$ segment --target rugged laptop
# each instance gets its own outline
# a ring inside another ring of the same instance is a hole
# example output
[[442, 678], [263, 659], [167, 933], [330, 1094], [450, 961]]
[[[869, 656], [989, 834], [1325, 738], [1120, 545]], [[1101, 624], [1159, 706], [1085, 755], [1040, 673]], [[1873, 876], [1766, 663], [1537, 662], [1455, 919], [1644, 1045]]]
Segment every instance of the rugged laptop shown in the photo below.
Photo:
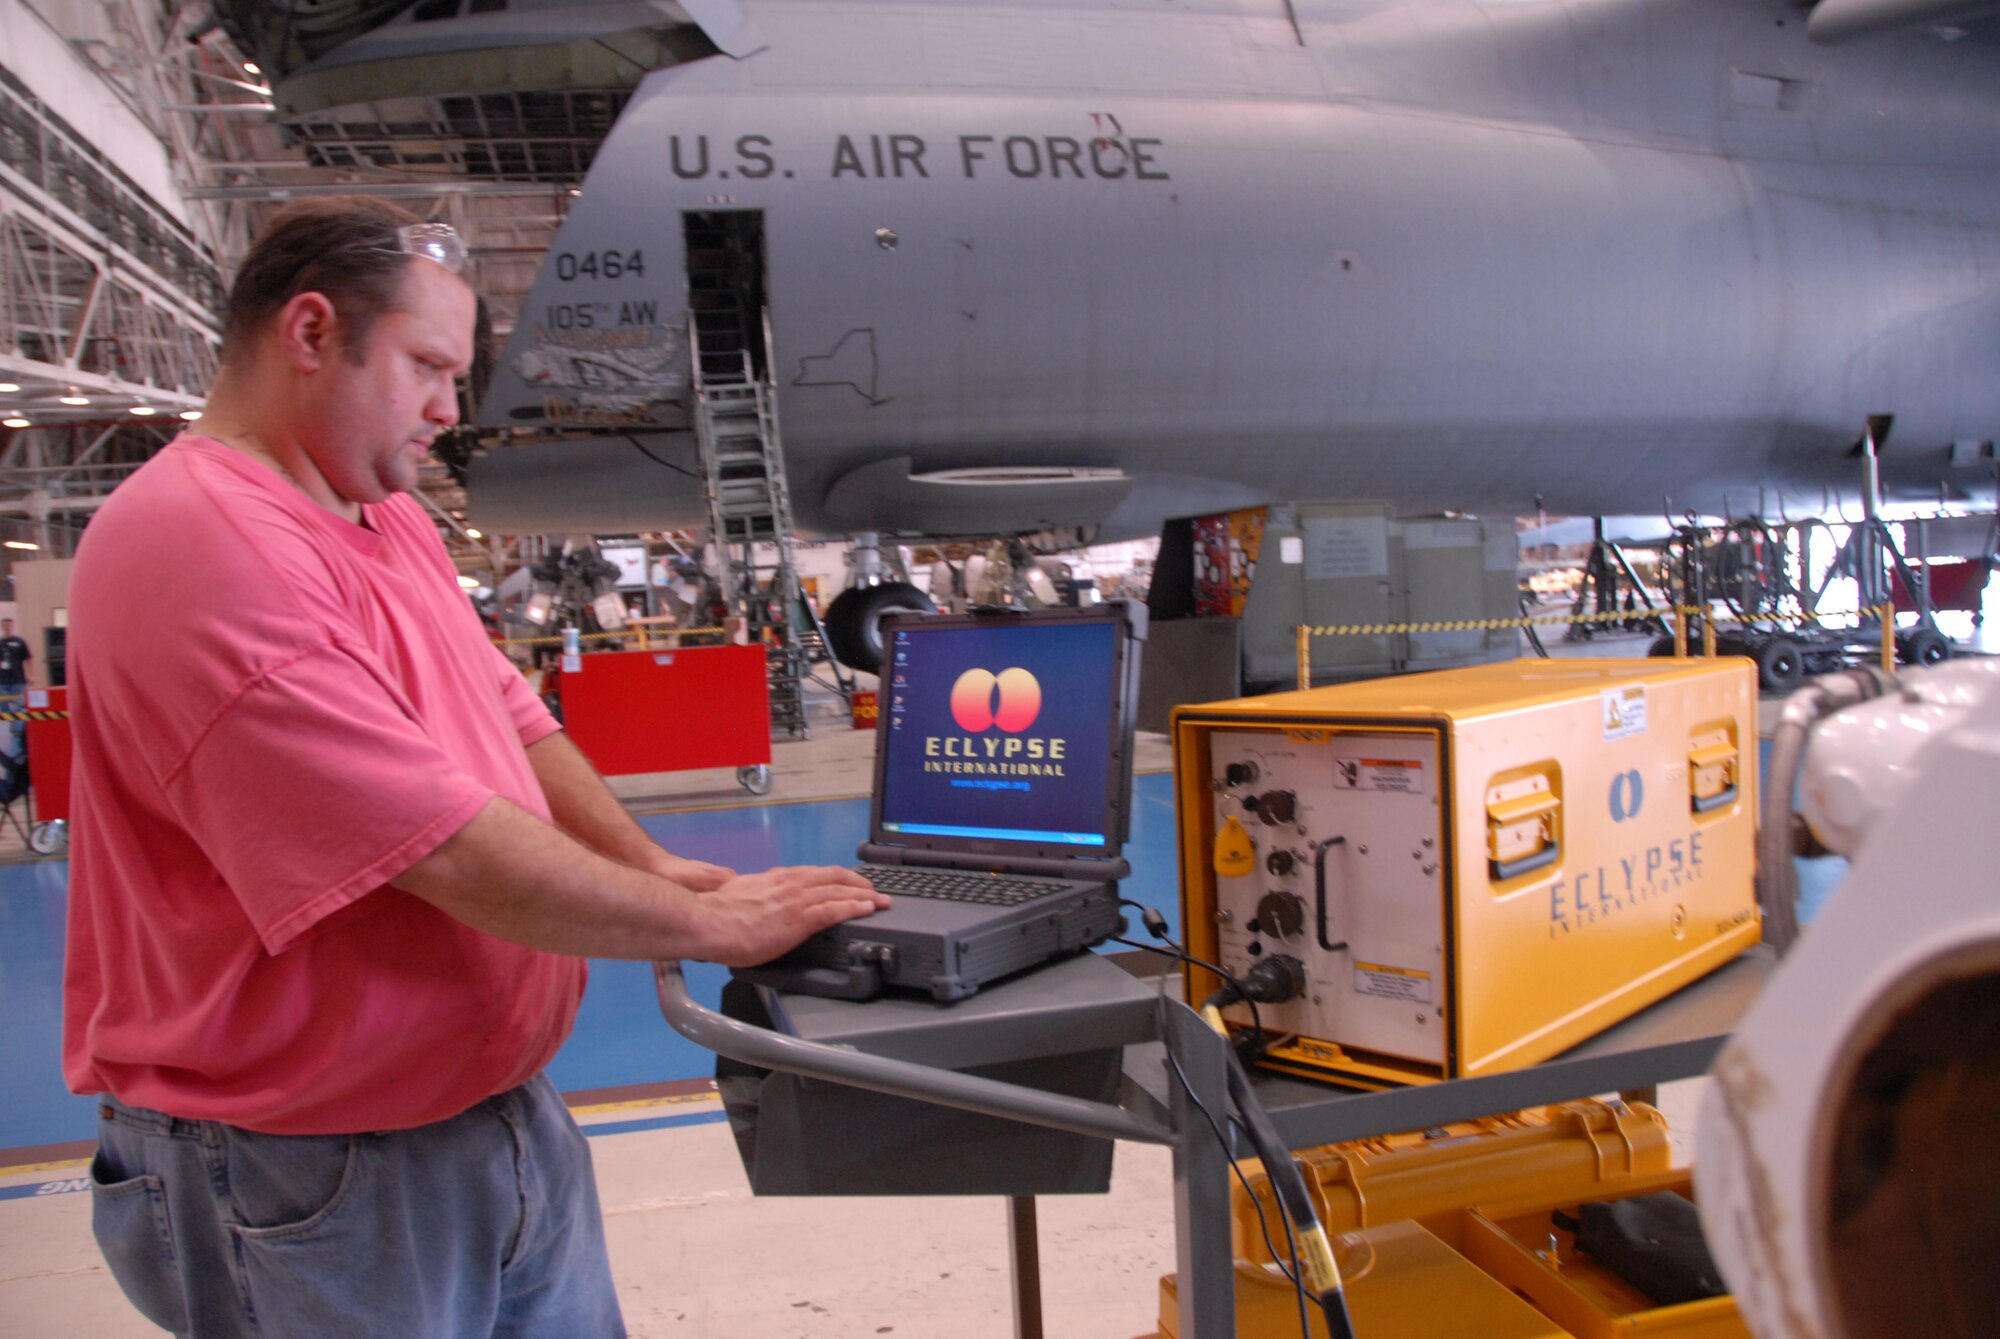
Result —
[[1121, 929], [1117, 881], [1130, 871], [1120, 851], [1129, 834], [1133, 733], [1145, 607], [1122, 601], [1081, 609], [889, 616], [883, 623], [884, 656], [869, 840], [859, 848], [862, 872], [895, 899], [893, 907], [820, 933], [781, 958], [735, 975], [784, 990], [849, 999], [869, 998], [885, 986], [925, 991], [941, 1002], [964, 998], [991, 981], [1100, 942]]

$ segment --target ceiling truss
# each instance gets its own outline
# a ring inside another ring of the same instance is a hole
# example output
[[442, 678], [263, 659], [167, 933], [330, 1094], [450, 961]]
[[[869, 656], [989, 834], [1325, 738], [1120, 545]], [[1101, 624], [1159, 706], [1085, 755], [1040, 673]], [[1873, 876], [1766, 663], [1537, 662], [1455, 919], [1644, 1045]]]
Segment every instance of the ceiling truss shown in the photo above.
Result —
[[[166, 213], [0, 66], [0, 304], [9, 320], [0, 337], [0, 388], [0, 409], [15, 426], [0, 432], [0, 540], [17, 532], [61, 556], [101, 497], [181, 427], [175, 415], [198, 410], [215, 371], [225, 282], [265, 219], [290, 198], [319, 193], [375, 194], [455, 226], [466, 238], [493, 348], [505, 340], [597, 148], [631, 92], [627, 86], [390, 97], [304, 113], [281, 122], [270, 81], [213, 21], [211, 0], [104, 0], [95, 33], [71, 37], [71, 45], [164, 145], [189, 211], [188, 225]], [[462, 477], [449, 465], [432, 464], [419, 484], [462, 568], [503, 572], [507, 559], [494, 540], [464, 534]]]

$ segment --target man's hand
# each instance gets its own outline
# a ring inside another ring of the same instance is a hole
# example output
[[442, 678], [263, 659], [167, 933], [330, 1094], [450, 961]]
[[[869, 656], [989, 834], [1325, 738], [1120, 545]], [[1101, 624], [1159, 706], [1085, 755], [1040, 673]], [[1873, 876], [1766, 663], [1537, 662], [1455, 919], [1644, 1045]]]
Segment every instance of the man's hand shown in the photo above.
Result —
[[[460, 921], [501, 938], [550, 952], [623, 959], [697, 958], [732, 965], [754, 965], [778, 956], [814, 933], [889, 905], [856, 871], [834, 867], [785, 867], [739, 876], [717, 866], [673, 857], [651, 843], [629, 852], [630, 864], [602, 855], [501, 797], [495, 795], [464, 827], [392, 880], [395, 887], [424, 899]], [[680, 862], [669, 876], [651, 867], [661, 858]], [[696, 878], [715, 883], [708, 891], [696, 891]]]
[[693, 910], [699, 919], [698, 946], [692, 956], [730, 966], [751, 966], [774, 959], [810, 936], [839, 923], [888, 907], [890, 900], [852, 869], [824, 866], [796, 866], [731, 877], [696, 902]]

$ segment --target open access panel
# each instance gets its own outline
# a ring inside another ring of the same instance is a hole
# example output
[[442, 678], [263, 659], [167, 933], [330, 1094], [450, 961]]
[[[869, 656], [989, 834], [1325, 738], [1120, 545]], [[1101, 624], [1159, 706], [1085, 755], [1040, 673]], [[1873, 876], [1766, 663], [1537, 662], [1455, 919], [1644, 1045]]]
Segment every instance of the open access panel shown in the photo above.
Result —
[[[1172, 716], [1183, 916], [1190, 952], [1287, 997], [1260, 1005], [1269, 1067], [1368, 1087], [1423, 1082], [1517, 1069], [1554, 1056], [1737, 956], [1762, 933], [1755, 901], [1755, 669], [1746, 658], [1707, 660], [1518, 661], [1178, 708]], [[1191, 1003], [1221, 984], [1211, 971], [1189, 969]], [[1251, 1025], [1247, 1006], [1225, 1011], [1234, 1029]]]

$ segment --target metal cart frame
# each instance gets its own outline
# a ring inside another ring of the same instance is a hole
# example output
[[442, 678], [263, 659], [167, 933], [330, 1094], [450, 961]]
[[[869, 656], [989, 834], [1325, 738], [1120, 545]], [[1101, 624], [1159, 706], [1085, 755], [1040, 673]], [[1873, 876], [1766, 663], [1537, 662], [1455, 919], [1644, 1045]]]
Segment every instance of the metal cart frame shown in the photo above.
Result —
[[[1191, 1337], [1236, 1333], [1229, 1195], [1230, 1163], [1201, 1109], [1225, 1111], [1224, 1041], [1179, 1000], [1158, 997], [1140, 1039], [1124, 1042], [1124, 1084], [1117, 1104], [1074, 1098], [853, 1048], [808, 1041], [724, 1017], [690, 998], [678, 962], [656, 963], [657, 992], [665, 1020], [684, 1036], [722, 1055], [751, 1065], [1070, 1132], [1167, 1146], [1172, 1149], [1180, 1333]], [[1294, 1148], [1429, 1127], [1612, 1091], [1627, 1092], [1702, 1074], [1776, 962], [1770, 950], [1761, 947], [1559, 1058], [1522, 1071], [1377, 1092], [1359, 1092], [1264, 1075], [1257, 1086], [1281, 1136]], [[1032, 1197], [1014, 1197], [1011, 1219], [1017, 1336], [1041, 1335], [1038, 1276], [1035, 1265]], [[952, 1010], [937, 1010], [939, 1028], [954, 1026]], [[1169, 1053], [1187, 1078], [1185, 1088], [1173, 1076]]]

